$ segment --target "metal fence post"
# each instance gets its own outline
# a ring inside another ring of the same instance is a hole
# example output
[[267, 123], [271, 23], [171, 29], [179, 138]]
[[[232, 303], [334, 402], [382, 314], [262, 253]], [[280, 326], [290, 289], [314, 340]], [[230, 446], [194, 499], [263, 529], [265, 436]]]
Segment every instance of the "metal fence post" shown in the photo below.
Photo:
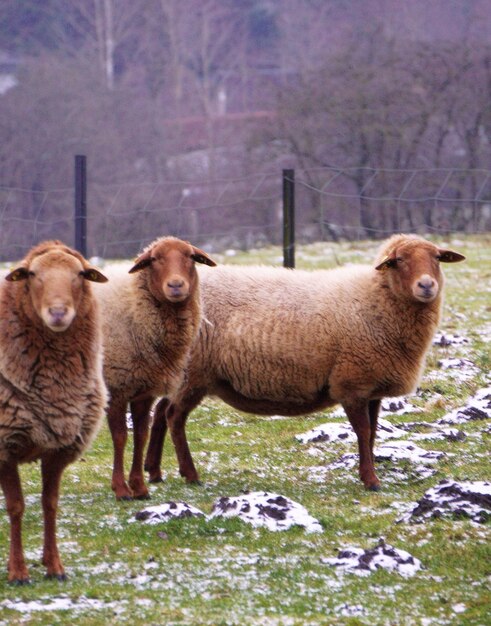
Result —
[[295, 268], [295, 194], [294, 169], [283, 169], [283, 247], [284, 267], [291, 268]]
[[75, 158], [75, 249], [79, 251], [83, 256], [87, 257], [87, 239], [86, 235], [87, 221], [87, 188], [86, 165], [86, 155], [76, 155]]

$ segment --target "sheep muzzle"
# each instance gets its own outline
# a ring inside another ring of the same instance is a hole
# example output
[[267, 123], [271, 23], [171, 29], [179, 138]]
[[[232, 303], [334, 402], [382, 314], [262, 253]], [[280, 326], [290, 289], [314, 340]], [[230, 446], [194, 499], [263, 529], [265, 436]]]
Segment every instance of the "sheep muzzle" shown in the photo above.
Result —
[[55, 332], [63, 332], [70, 326], [75, 316], [75, 312], [74, 308], [63, 304], [56, 304], [54, 305], [42, 307], [41, 316], [44, 323], [48, 328]]
[[414, 281], [412, 288], [412, 292], [415, 299], [424, 302], [432, 302], [437, 296], [439, 292], [439, 285], [438, 281], [428, 274], [423, 274]]
[[187, 299], [190, 293], [190, 286], [188, 282], [181, 277], [173, 277], [164, 282], [163, 288], [163, 292], [166, 298], [171, 302], [181, 302]]

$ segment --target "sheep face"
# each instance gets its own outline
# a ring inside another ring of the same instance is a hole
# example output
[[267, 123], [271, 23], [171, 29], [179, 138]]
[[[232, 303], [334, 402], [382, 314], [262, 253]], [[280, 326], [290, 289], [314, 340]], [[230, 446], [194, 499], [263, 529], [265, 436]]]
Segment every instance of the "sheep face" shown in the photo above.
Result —
[[424, 303], [431, 303], [440, 295], [443, 285], [443, 274], [440, 267], [440, 262], [458, 262], [464, 260], [464, 256], [451, 250], [440, 248], [432, 243], [417, 237], [395, 236], [389, 240], [389, 244], [385, 249], [384, 258], [378, 264], [375, 269], [386, 273], [387, 280], [390, 288], [396, 296], [413, 300]]
[[97, 270], [89, 266], [82, 258], [58, 248], [45, 252], [29, 261], [27, 265], [19, 267], [6, 276], [7, 281], [25, 281], [25, 290], [29, 297], [30, 305], [26, 310], [27, 316], [39, 318], [46, 327], [52, 331], [58, 333], [67, 330], [78, 313], [83, 315], [84, 311], [80, 310], [82, 297], [86, 289], [85, 281], [105, 282], [107, 279]]
[[194, 291], [197, 280], [197, 274], [195, 266], [196, 262], [203, 263], [212, 266], [217, 265], [205, 252], [187, 242], [171, 237], [167, 237], [158, 240], [152, 244], [136, 259], [135, 264], [128, 272], [133, 273], [146, 269], [148, 273], [148, 284], [150, 292], [157, 301], [162, 301], [166, 300], [172, 303], [185, 302]]

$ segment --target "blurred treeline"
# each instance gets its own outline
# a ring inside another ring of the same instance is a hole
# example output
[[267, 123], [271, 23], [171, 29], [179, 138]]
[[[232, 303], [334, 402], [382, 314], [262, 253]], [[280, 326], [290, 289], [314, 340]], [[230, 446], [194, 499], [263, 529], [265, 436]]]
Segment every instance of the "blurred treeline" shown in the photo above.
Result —
[[[302, 222], [312, 238], [349, 233], [336, 227], [348, 218], [367, 234], [400, 227], [401, 213], [408, 228], [417, 228], [420, 222], [431, 228], [477, 230], [486, 228], [486, 202], [491, 200], [489, 173], [491, 146], [491, 2], [483, 0], [172, 0], [0, 0], [0, 75], [14, 77], [15, 85], [0, 94], [0, 209], [20, 212], [26, 221], [42, 211], [58, 211], [56, 190], [63, 191], [73, 185], [73, 154], [88, 156], [92, 211], [104, 213], [109, 204], [125, 216], [126, 224], [111, 223], [111, 231], [134, 229], [143, 205], [148, 232], [176, 229], [176, 206], [207, 206], [206, 214], [189, 212], [184, 230], [196, 237], [253, 223], [270, 240], [276, 236], [277, 207], [272, 205], [267, 191], [263, 202], [241, 203], [237, 209], [212, 208], [216, 196], [206, 191], [222, 180], [244, 179], [255, 173], [279, 173], [284, 166], [303, 169], [307, 186], [321, 193], [306, 193], [299, 209]], [[326, 184], [326, 168], [341, 173], [339, 200], [326, 200], [322, 193]], [[147, 183], [163, 185], [142, 201], [136, 190]], [[399, 201], [432, 198], [425, 205]], [[250, 194], [239, 185], [231, 194]], [[443, 209], [434, 199], [440, 197], [448, 202]], [[169, 209], [163, 218], [157, 207]]]

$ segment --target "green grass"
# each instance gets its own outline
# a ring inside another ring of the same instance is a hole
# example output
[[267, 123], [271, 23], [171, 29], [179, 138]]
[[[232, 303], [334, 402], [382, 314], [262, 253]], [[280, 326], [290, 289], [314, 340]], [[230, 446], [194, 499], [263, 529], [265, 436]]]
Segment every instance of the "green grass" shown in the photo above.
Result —
[[[299, 528], [277, 533], [253, 528], [236, 519], [224, 520], [183, 519], [156, 526], [130, 521], [146, 502], [116, 502], [110, 488], [112, 445], [106, 425], [84, 458], [65, 471], [59, 515], [58, 543], [69, 578], [63, 583], [46, 580], [40, 563], [42, 528], [38, 464], [21, 466], [26, 503], [23, 535], [32, 584], [18, 588], [7, 584], [5, 567], [0, 573], [0, 624], [70, 625], [74, 624], [245, 625], [472, 625], [489, 625], [491, 564], [489, 525], [442, 519], [419, 524], [395, 523], [402, 511], [443, 478], [490, 480], [489, 437], [482, 422], [471, 422], [461, 427], [468, 435], [464, 442], [424, 441], [417, 445], [446, 452], [433, 477], [422, 480], [402, 463], [405, 479], [393, 475], [390, 467], [379, 463], [378, 472], [384, 488], [380, 493], [365, 492], [354, 471], [332, 470], [323, 482], [314, 481], [310, 468], [330, 463], [353, 447], [323, 443], [302, 445], [294, 437], [328, 420], [326, 413], [278, 420], [242, 414], [209, 397], [191, 416], [187, 425], [190, 445], [204, 485], [187, 486], [178, 474], [171, 443], [166, 441], [164, 456], [165, 483], [151, 486], [152, 504], [181, 499], [209, 513], [214, 500], [223, 495], [237, 495], [244, 490], [266, 490], [280, 493], [304, 505], [323, 524], [323, 533], [309, 534]], [[447, 292], [442, 329], [471, 339], [467, 345], [431, 349], [422, 386], [426, 393], [419, 401], [425, 413], [391, 418], [395, 424], [412, 421], [433, 421], [466, 401], [489, 378], [491, 322], [491, 237], [464, 237], [451, 245], [468, 256], [466, 263], [446, 266]], [[380, 537], [420, 559], [425, 568], [409, 579], [381, 570], [366, 578], [341, 572], [323, 562], [345, 546], [372, 547]], [[297, 267], [331, 267], [339, 263], [371, 261], [378, 246], [369, 241], [350, 244], [317, 244], [297, 249]], [[440, 356], [459, 356], [474, 361], [479, 371], [464, 382], [449, 371], [430, 378]], [[219, 258], [222, 262], [281, 263], [281, 250], [273, 248]], [[3, 496], [0, 500], [0, 557], [6, 563], [8, 551], [8, 525]], [[57, 608], [58, 603], [69, 601], [71, 608]], [[28, 610], [32, 601], [37, 610]], [[129, 464], [131, 444], [126, 455]]]

